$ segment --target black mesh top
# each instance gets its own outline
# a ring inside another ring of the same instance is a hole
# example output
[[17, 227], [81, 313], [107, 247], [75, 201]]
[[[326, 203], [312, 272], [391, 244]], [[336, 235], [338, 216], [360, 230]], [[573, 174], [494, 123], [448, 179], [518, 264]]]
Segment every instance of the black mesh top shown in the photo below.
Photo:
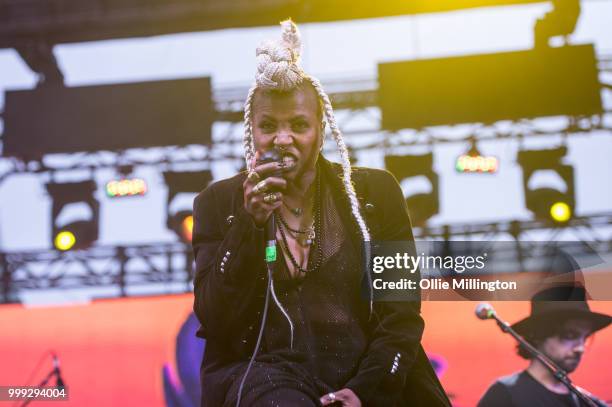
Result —
[[[321, 231], [317, 231], [321, 236], [323, 260], [319, 269], [293, 278], [289, 274], [284, 257], [280, 255], [276, 265], [274, 283], [276, 294], [294, 323], [294, 350], [290, 351], [290, 327], [286, 318], [271, 300], [261, 353], [262, 359], [271, 354], [292, 362], [300, 363], [315, 378], [336, 389], [340, 389], [356, 373], [360, 359], [367, 346], [366, 330], [368, 315], [368, 302], [362, 299], [360, 293], [361, 269], [359, 252], [347, 237], [332, 196], [323, 182], [321, 188]], [[310, 249], [309, 265], [316, 261], [317, 251], [314, 246]]]

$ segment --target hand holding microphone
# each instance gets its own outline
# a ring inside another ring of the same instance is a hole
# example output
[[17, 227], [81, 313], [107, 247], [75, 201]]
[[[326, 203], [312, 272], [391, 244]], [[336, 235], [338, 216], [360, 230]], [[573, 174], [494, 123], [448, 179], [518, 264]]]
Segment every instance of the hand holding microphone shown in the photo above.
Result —
[[258, 150], [255, 155], [255, 165], [248, 175], [243, 185], [244, 189], [244, 202], [245, 210], [253, 217], [255, 224], [259, 227], [263, 227], [274, 210], [282, 205], [283, 193], [287, 186], [287, 181], [281, 177], [282, 173], [292, 168], [293, 162], [286, 163], [282, 161], [278, 152], [273, 149], [262, 154]]

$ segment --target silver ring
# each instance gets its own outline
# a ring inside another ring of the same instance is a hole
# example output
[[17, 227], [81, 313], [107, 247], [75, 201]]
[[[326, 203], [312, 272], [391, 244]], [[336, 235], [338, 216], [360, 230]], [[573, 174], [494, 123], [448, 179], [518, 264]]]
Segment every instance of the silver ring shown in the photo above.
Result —
[[267, 187], [266, 180], [263, 180], [259, 182], [253, 187], [253, 191], [256, 195], [257, 194], [261, 192], [265, 192], [267, 189]]
[[328, 398], [333, 401], [337, 400], [336, 399], [336, 397], [335, 393], [331, 392], [329, 393], [328, 394]]
[[278, 199], [278, 197], [276, 193], [270, 193], [264, 195], [263, 200], [265, 203], [273, 203], [277, 201]]
[[259, 182], [261, 178], [258, 173], [254, 170], [250, 170], [248, 173], [247, 177], [249, 181], [255, 183]]

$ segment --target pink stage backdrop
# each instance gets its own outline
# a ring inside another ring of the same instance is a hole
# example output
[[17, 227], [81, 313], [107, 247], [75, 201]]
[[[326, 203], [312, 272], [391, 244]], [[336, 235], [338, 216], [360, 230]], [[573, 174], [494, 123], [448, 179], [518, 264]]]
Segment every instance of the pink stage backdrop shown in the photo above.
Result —
[[[70, 400], [56, 405], [69, 406], [166, 406], [162, 377], [162, 367], [167, 362], [176, 373], [175, 352], [177, 334], [191, 312], [193, 296], [181, 295], [96, 301], [88, 305], [27, 309], [17, 305], [0, 306], [0, 319], [2, 326], [0, 337], [0, 385], [25, 385], [40, 359], [50, 350], [57, 352], [61, 359], [64, 378], [70, 389]], [[422, 306], [426, 327], [423, 343], [430, 357], [441, 366], [441, 379], [456, 406], [466, 407], [473, 406], [494, 378], [522, 369], [527, 363], [516, 355], [513, 339], [502, 333], [493, 321], [480, 321], [474, 315], [475, 302], [424, 302]], [[612, 399], [612, 370], [608, 367], [612, 356], [612, 329], [608, 328], [595, 335], [589, 345], [582, 364], [572, 377], [577, 384], [608, 400]], [[529, 314], [528, 302], [499, 302], [493, 304], [500, 316], [511, 323]], [[29, 384], [37, 383], [52, 366], [48, 356]], [[612, 302], [591, 302], [593, 310], [612, 314]], [[0, 402], [0, 405], [13, 405], [13, 402]], [[192, 360], [198, 367], [200, 360]], [[32, 402], [34, 406], [43, 402]]]

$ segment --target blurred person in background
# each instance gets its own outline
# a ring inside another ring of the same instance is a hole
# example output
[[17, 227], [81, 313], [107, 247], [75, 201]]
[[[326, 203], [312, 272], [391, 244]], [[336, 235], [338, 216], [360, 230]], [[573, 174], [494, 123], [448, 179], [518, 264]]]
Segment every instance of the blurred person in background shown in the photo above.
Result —
[[[591, 311], [588, 305], [584, 288], [575, 286], [547, 288], [533, 296], [530, 316], [512, 325], [513, 329], [567, 373], [575, 372], [585, 351], [585, 343], [592, 334], [610, 325], [612, 317]], [[523, 346], [519, 345], [517, 349], [519, 356], [530, 361], [527, 368], [520, 372], [500, 378], [489, 388], [479, 402], [477, 407], [578, 407], [586, 405], [561, 382], [554, 377], [553, 373], [527, 351]], [[582, 389], [581, 390], [599, 406], [608, 405]]]

